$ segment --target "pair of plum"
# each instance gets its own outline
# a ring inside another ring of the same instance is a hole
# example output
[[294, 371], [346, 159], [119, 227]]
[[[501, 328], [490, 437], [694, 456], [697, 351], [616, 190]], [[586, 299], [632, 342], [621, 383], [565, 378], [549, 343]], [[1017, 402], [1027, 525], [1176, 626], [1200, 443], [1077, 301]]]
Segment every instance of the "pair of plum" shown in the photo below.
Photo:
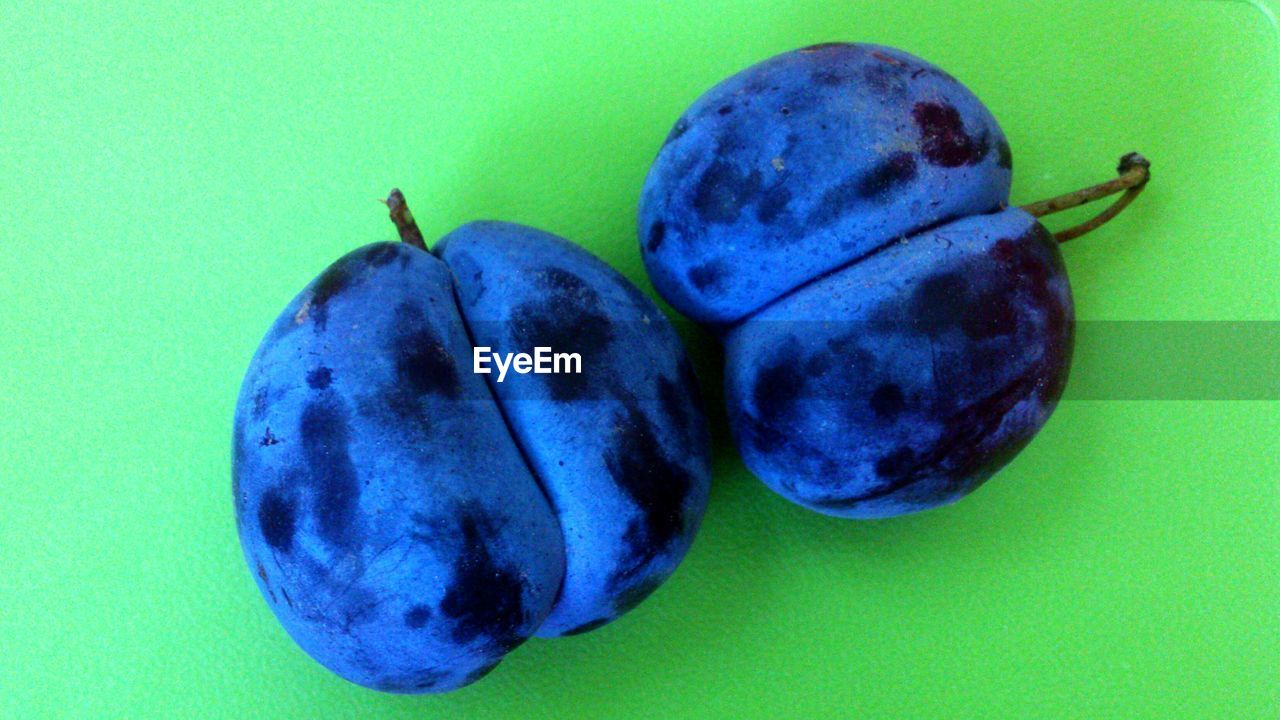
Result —
[[[708, 500], [709, 437], [689, 361], [666, 317], [635, 286], [587, 252], [555, 236], [516, 224], [481, 222], [462, 226], [428, 250], [399, 195], [389, 201], [404, 242], [361, 247], [330, 266], [285, 308], [255, 354], [242, 386], [234, 422], [234, 496], [244, 554], [275, 614], [300, 646], [336, 673], [361, 685], [394, 692], [440, 692], [476, 681], [527, 637], [568, 635], [598, 627], [638, 604], [673, 572], [690, 545]], [[729, 421], [747, 467], [783, 496], [825, 513], [876, 518], [937, 506], [967, 494], [1009, 460], [1044, 423], [1063, 389], [1071, 355], [1073, 306], [1056, 239], [1034, 217], [1126, 188], [1127, 203], [1147, 179], [1145, 160], [1127, 157], [1120, 180], [1024, 209], [1007, 207], [1012, 156], [996, 121], [972, 94], [943, 71], [899, 50], [833, 43], [781, 55], [744, 71], [705, 93], [676, 123], [646, 179], [638, 217], [643, 259], [657, 289], [677, 309], [714, 329], [724, 340]], [[532, 374], [497, 382], [472, 372], [473, 347], [506, 354], [542, 347], [581, 355], [581, 374]]]

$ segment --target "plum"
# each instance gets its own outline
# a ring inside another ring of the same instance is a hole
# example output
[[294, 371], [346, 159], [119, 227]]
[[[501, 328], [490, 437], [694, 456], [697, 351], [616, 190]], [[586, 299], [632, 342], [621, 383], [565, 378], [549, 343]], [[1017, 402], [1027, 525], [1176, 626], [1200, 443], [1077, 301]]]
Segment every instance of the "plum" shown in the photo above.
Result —
[[[975, 96], [946, 72], [905, 52], [881, 46], [831, 43], [782, 54], [742, 71], [706, 92], [675, 123], [647, 176], [639, 203], [638, 234], [645, 265], [660, 293], [678, 310], [713, 328], [726, 343], [726, 397], [730, 426], [747, 468], [784, 497], [821, 512], [847, 517], [883, 517], [940, 506], [966, 495], [1007, 463], [1045, 423], [1064, 389], [1071, 358], [1074, 316], [1070, 289], [1057, 244], [1107, 222], [1146, 185], [1149, 164], [1137, 153], [1122, 157], [1119, 179], [1021, 209], [1008, 207], [1012, 160], [1008, 143], [993, 117]], [[1121, 200], [1089, 223], [1051, 235], [1035, 218], [1124, 190]]]
[[700, 323], [730, 324], [814, 277], [871, 252], [887, 241], [953, 218], [995, 210], [1007, 201], [1012, 170], [1007, 141], [992, 116], [973, 94], [935, 66], [892, 48], [862, 45], [822, 45], [777, 56], [729, 78], [698, 99], [676, 123], [648, 173], [638, 214], [643, 258], [656, 289], [677, 309]]
[[692, 370], [675, 332], [653, 303], [617, 272], [577, 246], [549, 233], [510, 223], [482, 222], [465, 225], [440, 240], [435, 251], [454, 269], [460, 307], [476, 345], [510, 353], [534, 347], [576, 348], [582, 355], [581, 374], [533, 374], [493, 385], [495, 394], [558, 515], [565, 542], [566, 572], [558, 601], [537, 634], [545, 636], [570, 634], [599, 626], [638, 603], [674, 570], [692, 541], [708, 497], [707, 427], [698, 407]]
[[484, 379], [470, 372], [471, 347], [454, 301], [449, 269], [436, 257], [403, 244], [381, 243], [360, 248], [335, 262], [286, 307], [255, 354], [243, 384], [235, 418], [234, 473], [237, 518], [246, 559], [278, 619], [303, 649], [339, 675], [368, 687], [400, 691], [452, 689], [474, 679], [535, 631], [552, 607], [565, 564], [556, 520], [491, 399]]
[[[430, 253], [397, 192], [390, 203], [405, 242], [369, 244], [341, 258], [308, 285], [282, 312], [258, 347], [243, 381], [234, 419], [233, 478], [236, 519], [244, 555], [264, 597], [284, 628], [307, 653], [341, 677], [368, 687], [397, 693], [442, 692], [474, 682], [531, 635], [565, 635], [606, 623], [632, 607], [670, 575], [691, 543], [705, 506], [709, 480], [708, 437], [695, 379], [673, 328], [652, 302], [597, 258], [552, 235], [500, 222], [467, 225]], [[500, 384], [473, 371], [473, 334], [500, 349], [532, 350], [534, 342], [583, 356], [584, 374], [519, 375]]]
[[785, 496], [825, 513], [862, 517], [894, 515], [954, 500], [981, 482], [1025, 444], [1048, 417], [1065, 383], [1071, 349], [1072, 308], [1070, 292], [1056, 243], [1033, 218], [1015, 208], [995, 215], [970, 217], [921, 234], [784, 297], [726, 335], [728, 412], [745, 461], [761, 479]]

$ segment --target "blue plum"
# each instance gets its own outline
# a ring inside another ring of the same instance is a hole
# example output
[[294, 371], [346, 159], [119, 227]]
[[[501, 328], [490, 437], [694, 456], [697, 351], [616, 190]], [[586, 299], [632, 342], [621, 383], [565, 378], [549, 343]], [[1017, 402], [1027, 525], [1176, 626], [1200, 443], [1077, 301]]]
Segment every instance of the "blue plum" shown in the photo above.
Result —
[[[689, 363], [669, 322], [645, 296], [599, 260], [559, 238], [515, 225], [480, 223], [463, 227], [433, 255], [417, 237], [362, 247], [332, 264], [287, 306], [263, 339], [244, 377], [234, 419], [233, 480], [237, 525], [245, 557], [265, 598], [285, 629], [310, 656], [349, 681], [393, 693], [443, 692], [476, 681], [532, 634], [557, 635], [590, 629], [628, 610], [672, 573], [691, 542], [705, 508], [709, 477], [706, 426]], [[473, 371], [473, 333], [502, 350], [531, 351], [529, 343], [545, 344], [583, 357], [583, 375], [534, 375], [500, 384]]]
[[552, 607], [563, 572], [560, 534], [553, 514], [512, 439], [483, 379], [469, 372], [472, 350], [454, 302], [449, 270], [436, 257], [403, 244], [381, 243], [358, 249], [334, 263], [285, 308], [250, 364], [236, 410], [234, 452], [235, 501], [244, 553], [262, 591], [283, 626], [308, 653], [342, 677], [373, 688], [403, 692], [448, 690], [477, 678], [536, 630]]
[[655, 287], [674, 307], [697, 321], [717, 325], [731, 324], [811, 279], [875, 251], [887, 242], [953, 218], [995, 210], [1007, 202], [1011, 176], [1010, 148], [994, 118], [974, 95], [942, 70], [902, 51], [873, 45], [827, 44], [782, 54], [734, 75], [700, 97], [676, 123], [650, 169], [641, 194], [638, 222], [642, 256]]
[[[944, 71], [902, 51], [880, 46], [832, 43], [785, 53], [742, 71], [706, 92], [678, 119], [652, 165], [641, 194], [637, 227], [642, 255], [656, 288], [674, 307], [715, 330], [726, 345], [726, 400], [731, 428], [747, 467], [780, 495], [814, 510], [847, 517], [883, 517], [935, 507], [962, 498], [1007, 463], [1046, 422], [1062, 391], [1071, 361], [1074, 314], [1068, 281], [1056, 245], [1108, 221], [1146, 185], [1148, 162], [1135, 153], [1122, 158], [1119, 179], [1019, 209], [1008, 207], [1012, 163], [1009, 145], [993, 117], [975, 96]], [[1035, 218], [1124, 190], [1120, 202], [1088, 223], [1051, 236]]]
[[622, 276], [592, 255], [554, 235], [511, 223], [481, 222], [465, 225], [445, 237], [434, 249], [455, 272], [460, 307], [476, 344], [504, 354], [528, 351], [534, 347], [572, 348], [581, 354], [582, 374], [533, 374], [510, 377], [492, 387], [556, 512], [565, 540], [566, 574], [556, 606], [537, 633], [544, 636], [571, 634], [602, 625], [638, 603], [672, 573], [688, 549], [705, 508], [709, 488], [708, 431], [696, 397], [696, 382], [678, 336], [655, 305]]
[[745, 462], [770, 488], [803, 505], [831, 515], [866, 518], [888, 516], [944, 505], [967, 494], [1009, 461], [1047, 421], [1066, 383], [1072, 346], [1073, 311], [1070, 290], [1056, 242], [1034, 218], [1015, 208], [998, 213], [962, 219], [920, 234], [784, 297], [726, 335], [726, 382], [730, 421]]

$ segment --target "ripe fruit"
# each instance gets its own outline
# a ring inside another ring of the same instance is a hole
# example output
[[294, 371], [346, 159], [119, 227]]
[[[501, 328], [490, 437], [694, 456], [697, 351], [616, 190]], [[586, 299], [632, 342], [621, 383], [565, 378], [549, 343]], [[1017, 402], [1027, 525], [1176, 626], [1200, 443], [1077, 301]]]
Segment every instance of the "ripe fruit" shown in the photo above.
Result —
[[875, 518], [937, 506], [964, 496], [1010, 460], [1047, 420], [1065, 384], [1071, 356], [1074, 309], [1056, 240], [1035, 218], [1127, 188], [1123, 201], [1087, 225], [1058, 234], [1059, 242], [1107, 221], [1136, 195], [1148, 177], [1146, 160], [1126, 155], [1117, 180], [1023, 209], [1007, 207], [1012, 161], [1005, 135], [979, 100], [947, 73], [904, 52], [875, 45], [827, 44], [779, 55], [729, 78], [699, 98], [677, 122], [651, 168], [641, 196], [638, 227], [645, 264], [657, 288], [678, 310], [717, 329], [726, 344], [726, 395], [731, 426], [747, 467], [784, 497], [828, 514]]
[[[362, 685], [395, 692], [441, 692], [473, 682], [530, 635], [565, 635], [601, 625], [631, 608], [671, 574], [691, 543], [706, 503], [709, 480], [708, 438], [692, 372], [675, 332], [654, 305], [613, 269], [565, 240], [517, 224], [479, 223], [463, 226], [428, 253], [397, 192], [389, 203], [406, 242], [369, 244], [335, 262], [290, 303], [264, 338], [242, 384], [234, 425], [234, 488], [237, 523], [246, 559], [273, 611], [301, 647], [335, 673]], [[582, 375], [510, 374], [501, 385], [472, 372], [473, 339], [500, 352], [531, 351], [538, 345], [582, 355]]]

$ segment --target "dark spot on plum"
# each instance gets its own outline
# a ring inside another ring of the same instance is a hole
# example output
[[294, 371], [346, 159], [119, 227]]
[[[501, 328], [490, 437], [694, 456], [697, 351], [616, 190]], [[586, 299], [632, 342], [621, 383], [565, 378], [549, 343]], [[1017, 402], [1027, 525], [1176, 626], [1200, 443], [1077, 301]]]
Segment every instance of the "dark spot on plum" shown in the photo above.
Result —
[[664, 148], [681, 137], [688, 129], [690, 124], [686, 117], [679, 118], [666, 137], [663, 143]]
[[690, 400], [687, 389], [680, 388], [677, 383], [665, 377], [659, 377], [658, 382], [658, 397], [665, 417], [671, 420], [677, 430], [682, 434], [686, 434], [689, 430], [690, 420], [690, 412], [688, 407]]
[[781, 214], [785, 212], [792, 198], [790, 191], [780, 183], [765, 191], [756, 206], [756, 216], [761, 223], [767, 225], [773, 223]]
[[408, 610], [404, 615], [404, 624], [411, 629], [420, 629], [425, 626], [432, 616], [432, 612], [430, 607], [426, 605], [415, 605]]
[[922, 154], [931, 164], [951, 168], [974, 164], [980, 161], [988, 152], [988, 144], [985, 135], [976, 140], [968, 134], [958, 111], [954, 106], [935, 102], [919, 102], [914, 105], [912, 115], [920, 133]]
[[699, 290], [705, 293], [710, 289], [718, 289], [719, 284], [723, 277], [723, 272], [718, 263], [710, 262], [690, 268], [688, 275], [691, 284]]
[[421, 308], [405, 301], [395, 311], [397, 332], [386, 346], [386, 350], [392, 357], [395, 369], [395, 382], [385, 393], [386, 402], [395, 415], [403, 419], [425, 419], [421, 402], [424, 397], [433, 395], [456, 399], [462, 390], [455, 359], [428, 323]]
[[285, 553], [290, 551], [296, 525], [296, 506], [292, 499], [286, 497], [279, 488], [271, 488], [264, 493], [259, 504], [258, 516], [259, 526], [264, 539], [272, 548]]
[[753, 202], [762, 189], [761, 173], [754, 169], [744, 172], [725, 160], [717, 159], [710, 164], [698, 180], [692, 201], [694, 209], [704, 222], [712, 224], [727, 224], [737, 221], [743, 207]]
[[785, 117], [791, 115], [791, 110], [788, 106], [784, 106], [779, 109], [780, 114]]
[[957, 327], [970, 338], [984, 340], [1012, 334], [1018, 326], [1018, 311], [1015, 304], [1018, 289], [1005, 278], [971, 262], [966, 268], [937, 274], [927, 278], [913, 291], [906, 315], [915, 320], [915, 329], [923, 334], [936, 335]]
[[615, 335], [609, 318], [601, 312], [602, 303], [597, 292], [581, 278], [569, 271], [552, 267], [539, 274], [538, 282], [544, 291], [542, 299], [522, 304], [513, 309], [509, 323], [512, 337], [519, 348], [551, 347], [554, 352], [575, 352], [582, 356], [582, 373], [548, 374], [531, 376], [545, 382], [552, 399], [558, 402], [568, 402], [584, 397], [604, 377], [609, 366], [609, 346]]
[[649, 229], [647, 240], [646, 247], [649, 252], [656, 252], [663, 242], [665, 238], [666, 230], [666, 226], [664, 222], [660, 220], [654, 222]]
[[799, 369], [799, 362], [795, 357], [784, 355], [759, 371], [756, 375], [752, 391], [752, 402], [760, 417], [771, 424], [789, 416], [805, 387], [806, 380]]
[[919, 331], [925, 334], [936, 334], [957, 326], [964, 318], [967, 293], [967, 282], [958, 272], [949, 271], [930, 276], [921, 282], [912, 293], [908, 314], [908, 318], [913, 318]]
[[717, 111], [717, 115], [724, 116], [730, 114], [733, 110], [733, 105], [725, 105], [720, 107]]
[[1012, 158], [1011, 149], [1008, 142], [1005, 138], [1000, 138], [996, 144], [997, 158], [997, 163], [999, 167], [1012, 170]]
[[608, 582], [614, 590], [631, 585], [643, 572], [650, 562], [667, 549], [671, 542], [682, 535], [687, 527], [683, 506], [692, 485], [692, 478], [686, 470], [667, 456], [652, 424], [636, 404], [628, 401], [614, 419], [615, 438], [605, 457], [606, 465], [615, 483], [635, 505], [641, 514], [630, 521], [623, 538], [629, 552]]
[[1015, 289], [1007, 284], [998, 282], [966, 301], [966, 312], [961, 322], [961, 329], [971, 338], [982, 340], [1011, 334], [1017, 329], [1018, 313], [1014, 306], [1015, 296]]
[[451, 637], [457, 643], [468, 644], [482, 637], [497, 650], [510, 650], [522, 642], [521, 629], [524, 619], [523, 594], [526, 584], [520, 570], [498, 562], [491, 549], [497, 538], [494, 526], [481, 509], [469, 506], [460, 508], [457, 517], [457, 530], [462, 547], [452, 567], [453, 579], [440, 605], [440, 611], [454, 622]]
[[312, 401], [304, 407], [300, 421], [303, 455], [309, 480], [314, 492], [314, 510], [320, 536], [335, 546], [348, 547], [356, 541], [353, 525], [360, 492], [357, 474], [349, 453], [349, 431], [346, 413], [328, 402]]
[[603, 626], [610, 622], [611, 618], [606, 617], [595, 619], [584, 623], [573, 628], [563, 633], [562, 636], [571, 636], [583, 634]]
[[1015, 240], [1004, 238], [995, 242], [988, 251], [988, 254], [999, 263], [1007, 267], [1012, 268], [1017, 258], [1018, 245]]
[[862, 188], [864, 181], [862, 177], [850, 177], [825, 190], [807, 215], [807, 223], [820, 228], [834, 223], [855, 207], [858, 201], [862, 199]]
[[1060, 295], [1054, 288], [1054, 280], [1061, 277], [1065, 272], [1057, 244], [1044, 226], [1037, 222], [1026, 233], [1015, 239], [1002, 239], [993, 244], [988, 253], [1000, 266], [1016, 290], [1026, 296], [1031, 307], [1043, 313], [1045, 320], [1044, 334], [1046, 343], [1041, 361], [1045, 378], [1040, 394], [1042, 401], [1050, 405], [1057, 402], [1066, 384], [1074, 339], [1074, 324], [1071, 317], [1069, 296]]
[[886, 383], [879, 386], [873, 393], [870, 399], [870, 407], [879, 418], [890, 421], [894, 420], [905, 407], [905, 400], [900, 386], [894, 383]]
[[320, 390], [328, 388], [332, 380], [332, 372], [330, 368], [324, 366], [320, 366], [309, 371], [306, 376], [306, 381], [309, 387], [313, 389]]
[[317, 332], [323, 331], [327, 326], [329, 303], [353, 284], [356, 279], [356, 266], [361, 262], [357, 255], [348, 255], [331, 264], [313, 283], [308, 315], [314, 322], [314, 327]]
[[847, 177], [824, 192], [810, 212], [807, 219], [809, 224], [819, 227], [830, 225], [861, 204], [868, 202], [877, 203], [885, 201], [896, 190], [916, 178], [917, 163], [913, 154], [900, 151], [888, 157], [864, 175]]
[[915, 156], [908, 152], [895, 152], [858, 180], [857, 195], [862, 199], [874, 201], [882, 201], [888, 198], [895, 190], [908, 183], [916, 177], [917, 167]]
[[262, 438], [260, 439], [258, 443], [260, 447], [268, 447], [273, 446], [281, 442], [279, 438], [272, 433], [270, 427], [267, 427]]

